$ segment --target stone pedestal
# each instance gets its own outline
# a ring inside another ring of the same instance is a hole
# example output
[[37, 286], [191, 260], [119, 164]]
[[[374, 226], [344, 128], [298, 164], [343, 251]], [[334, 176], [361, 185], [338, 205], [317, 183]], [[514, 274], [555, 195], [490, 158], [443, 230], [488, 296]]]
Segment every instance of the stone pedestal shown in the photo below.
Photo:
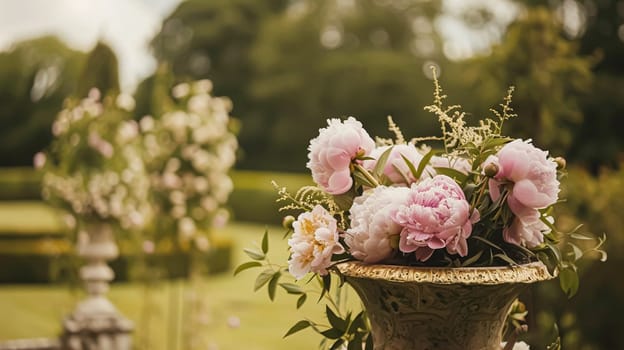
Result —
[[111, 226], [105, 222], [93, 222], [87, 225], [86, 233], [80, 235], [78, 241], [78, 255], [85, 260], [85, 264], [80, 270], [80, 278], [84, 281], [87, 294], [84, 300], [79, 303], [73, 313], [66, 318], [63, 323], [63, 334], [61, 338], [63, 349], [72, 350], [130, 350], [132, 346], [131, 335], [134, 327], [132, 322], [121, 315], [116, 308], [105, 296], [109, 289], [109, 284], [114, 278], [114, 274], [107, 262], [117, 257], [119, 253], [115, 243]]

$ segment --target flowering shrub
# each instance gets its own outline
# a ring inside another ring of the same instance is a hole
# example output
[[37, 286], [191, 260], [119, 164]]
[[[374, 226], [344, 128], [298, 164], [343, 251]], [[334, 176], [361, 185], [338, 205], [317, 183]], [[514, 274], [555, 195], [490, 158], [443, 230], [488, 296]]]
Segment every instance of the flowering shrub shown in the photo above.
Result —
[[209, 227], [222, 226], [227, 222], [228, 212], [222, 207], [234, 187], [228, 173], [234, 163], [238, 144], [232, 129], [229, 113], [232, 107], [229, 99], [211, 96], [212, 83], [208, 79], [191, 83], [180, 84], [171, 89], [175, 100], [174, 107], [157, 118], [145, 116], [140, 121], [147, 165], [154, 197], [153, 202], [156, 208], [156, 221], [155, 239], [160, 240], [174, 235], [174, 243], [183, 248], [187, 248], [191, 245], [201, 250], [207, 249], [209, 243], [206, 234]]
[[[298, 280], [319, 282], [322, 298], [329, 294], [335, 264], [350, 260], [391, 265], [460, 267], [469, 266], [506, 266], [541, 261], [553, 272], [558, 271], [562, 289], [571, 296], [578, 287], [575, 262], [591, 250], [606, 256], [599, 248], [605, 240], [581, 232], [558, 232], [551, 210], [559, 201], [560, 180], [564, 174], [565, 162], [562, 158], [554, 158], [528, 140], [512, 139], [502, 134], [503, 122], [515, 116], [511, 108], [511, 88], [499, 111], [492, 110], [493, 117], [482, 119], [477, 126], [468, 126], [459, 106], [445, 106], [441, 89], [435, 80], [434, 104], [424, 109], [438, 116], [442, 136], [424, 137], [407, 140], [389, 117], [389, 129], [394, 135], [393, 139], [372, 138], [355, 118], [328, 120], [328, 126], [319, 130], [319, 135], [310, 142], [307, 166], [317, 186], [304, 187], [293, 193], [276, 185], [280, 201], [287, 202], [282, 209], [299, 211], [298, 217], [287, 217], [285, 226], [294, 232], [289, 240], [290, 254], [286, 267], [267, 263], [268, 241], [266, 232], [260, 250], [247, 249], [247, 254], [254, 260], [239, 266], [236, 273], [252, 267], [267, 267], [256, 279], [255, 290], [267, 284], [271, 300], [278, 285], [289, 293], [299, 295], [298, 306], [305, 302], [307, 293], [298, 283], [278, 283], [286, 269]], [[333, 342], [332, 349], [347, 343], [355, 349], [363, 342], [366, 325], [364, 314], [341, 313], [336, 302], [330, 298], [326, 312], [330, 325], [326, 326], [307, 320], [297, 323], [286, 335], [310, 327]], [[596, 244], [584, 251], [573, 242], [577, 240], [594, 240]]]
[[36, 154], [34, 159], [35, 167], [45, 171], [42, 183], [43, 198], [70, 212], [69, 221], [71, 225], [92, 220], [103, 220], [119, 225], [124, 229], [142, 228], [150, 219], [151, 209], [148, 198], [149, 194], [149, 182], [139, 146], [139, 135], [138, 124], [130, 119], [130, 113], [134, 107], [134, 100], [129, 95], [108, 96], [102, 99], [98, 90], [93, 89], [86, 98], [79, 101], [68, 101], [65, 107], [57, 116], [52, 128], [54, 139], [47, 151]]

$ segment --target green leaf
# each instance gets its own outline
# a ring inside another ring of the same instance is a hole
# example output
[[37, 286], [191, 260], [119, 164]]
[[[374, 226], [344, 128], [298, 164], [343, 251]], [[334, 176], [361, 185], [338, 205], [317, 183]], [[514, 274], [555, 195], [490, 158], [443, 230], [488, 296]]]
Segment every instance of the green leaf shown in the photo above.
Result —
[[559, 275], [560, 286], [563, 291], [567, 294], [568, 298], [570, 298], [575, 295], [578, 290], [579, 284], [579, 280], [577, 272], [570, 268], [564, 268], [560, 270]]
[[307, 294], [302, 294], [298, 299], [296, 304], [296, 308], [298, 309], [301, 308], [307, 299]]
[[545, 264], [548, 270], [551, 275], [553, 274], [557, 266], [557, 262], [553, 261], [547, 253], [543, 252], [539, 252], [536, 254], [538, 259], [543, 263]]
[[245, 248], [244, 251], [249, 257], [255, 260], [264, 260], [266, 256], [265, 254], [256, 250], [249, 248]]
[[267, 269], [262, 272], [256, 279], [254, 285], [254, 291], [256, 291], [270, 281], [275, 273], [275, 271], [271, 269]]
[[338, 349], [344, 344], [345, 340], [343, 339], [338, 339], [330, 348], [330, 350], [336, 350]]
[[366, 327], [364, 317], [364, 311], [360, 311], [362, 312], [358, 313], [351, 323], [347, 331], [347, 333], [351, 334], [358, 330], [359, 329], [366, 329]]
[[434, 167], [435, 171], [436, 170], [437, 174], [445, 175], [452, 178], [457, 182], [460, 183], [464, 183], [467, 179], [468, 177], [469, 176], [455, 169], [450, 168], [446, 167]]
[[513, 266], [516, 265], [518, 265], [515, 261], [505, 254], [503, 253], [499, 254], [495, 254], [494, 257], [498, 258], [508, 263]]
[[498, 246], [485, 238], [479, 236], [473, 235], [474, 236], [470, 236], [470, 238], [476, 239], [496, 249], [500, 251], [503, 251], [503, 249]]
[[372, 336], [373, 335], [369, 333], [366, 341], [365, 350], [374, 350], [374, 346]]
[[563, 261], [561, 254], [561, 252], [558, 246], [550, 242], [546, 241], [545, 243], [546, 245], [553, 254], [558, 262]]
[[270, 300], [272, 301], [274, 300], [277, 287], [280, 276], [281, 278], [281, 273], [282, 272], [278, 271], [273, 274], [273, 275], [270, 280], [268, 286], [268, 292]]
[[401, 156], [413, 176], [417, 179], [420, 177], [416, 177], [416, 175], [418, 172], [413, 163], [407, 158], [403, 155], [401, 153]]
[[345, 210], [346, 211], [350, 209], [353, 203], [353, 200], [356, 196], [355, 190], [353, 187], [351, 190], [346, 193], [338, 195], [334, 195], [332, 196], [333, 200], [341, 210]]
[[483, 252], [484, 251], [479, 251], [478, 253], [464, 261], [461, 265], [462, 267], [469, 266], [473, 264], [477, 261], [478, 261], [481, 256]]
[[326, 274], [328, 275], [321, 276], [320, 285], [321, 283], [322, 290], [320, 295], [318, 301], [321, 301], [325, 295], [329, 290], [331, 285], [331, 274]]
[[291, 327], [283, 337], [284, 338], [288, 337], [288, 336], [298, 332], [311, 326], [310, 322], [306, 320], [301, 320]]
[[260, 262], [256, 261], [250, 261], [240, 265], [236, 268], [234, 272], [234, 276], [235, 276], [239, 273], [250, 268], [262, 266], [262, 265]]
[[349, 341], [348, 345], [347, 350], [362, 350], [363, 338], [364, 334], [360, 333], [357, 333], [354, 338]]
[[263, 255], [267, 254], [269, 246], [268, 239], [268, 230], [265, 230], [265, 232], [262, 239], [261, 248], [263, 253], [264, 253]]
[[304, 292], [302, 288], [298, 285], [293, 283], [280, 283], [279, 285], [284, 289], [290, 294], [303, 294]]
[[511, 138], [503, 137], [494, 137], [496, 138], [491, 138], [487, 139], [485, 143], [482, 145], [483, 149], [493, 148], [504, 144], [512, 140]]
[[382, 175], [389, 156], [393, 148], [393, 146], [392, 146], [382, 153], [378, 159], [372, 172], [374, 176], [378, 178]]
[[584, 234], [574, 232], [576, 233], [571, 233], [570, 236], [571, 238], [579, 240], [594, 240], [594, 237]]
[[574, 258], [574, 261], [576, 261], [582, 258], [584, 254], [583, 253], [583, 252], [579, 247], [572, 243], [568, 242], [568, 246], [571, 247]]
[[336, 329], [342, 332], [343, 334], [346, 330], [347, 326], [347, 322], [334, 313], [334, 311], [328, 306], [326, 306], [326, 314], [331, 326]]
[[322, 335], [327, 338], [332, 339], [338, 339], [342, 337], [344, 333], [339, 330], [334, 328], [331, 328], [321, 332]]
[[418, 168], [415, 173], [413, 172], [415, 179], [419, 179], [426, 166], [428, 165], [431, 159], [434, 155], [438, 153], [438, 152], [432, 149], [426, 154], [420, 162]]
[[368, 178], [358, 171], [357, 170], [353, 172], [353, 175], [355, 179], [357, 182], [358, 183], [364, 186], [373, 188], [377, 186], [368, 179]]

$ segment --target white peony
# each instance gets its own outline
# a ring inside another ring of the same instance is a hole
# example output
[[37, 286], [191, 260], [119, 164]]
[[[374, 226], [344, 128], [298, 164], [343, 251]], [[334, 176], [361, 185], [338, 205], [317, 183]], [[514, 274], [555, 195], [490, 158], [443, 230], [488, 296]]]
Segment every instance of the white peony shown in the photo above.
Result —
[[404, 202], [409, 192], [409, 187], [392, 187], [380, 186], [367, 191], [363, 195], [356, 198], [350, 210], [351, 227], [346, 231], [345, 242], [349, 248], [351, 253], [356, 259], [369, 263], [375, 263], [390, 257], [393, 251], [391, 243], [392, 236], [398, 237], [402, 228], [391, 219], [391, 212]]
[[299, 215], [298, 219], [293, 224], [294, 232], [288, 243], [290, 248], [291, 256], [288, 262], [289, 266], [289, 272], [297, 279], [301, 279], [309, 272], [317, 273], [324, 276], [328, 273], [327, 269], [332, 263], [331, 259], [334, 254], [339, 254], [344, 252], [344, 248], [340, 245], [337, 225], [337, 221], [326, 209], [318, 205], [310, 212], [305, 212]]

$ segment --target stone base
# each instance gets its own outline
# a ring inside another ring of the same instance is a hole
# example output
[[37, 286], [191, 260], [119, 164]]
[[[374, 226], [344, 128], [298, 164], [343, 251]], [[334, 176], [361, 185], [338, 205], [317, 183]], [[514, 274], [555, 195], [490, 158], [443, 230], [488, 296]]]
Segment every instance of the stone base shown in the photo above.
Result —
[[131, 350], [132, 346], [132, 333], [134, 326], [131, 321], [118, 314], [96, 317], [84, 317], [81, 315], [72, 315], [65, 319], [63, 323], [63, 333], [61, 337], [62, 349], [71, 350]]

